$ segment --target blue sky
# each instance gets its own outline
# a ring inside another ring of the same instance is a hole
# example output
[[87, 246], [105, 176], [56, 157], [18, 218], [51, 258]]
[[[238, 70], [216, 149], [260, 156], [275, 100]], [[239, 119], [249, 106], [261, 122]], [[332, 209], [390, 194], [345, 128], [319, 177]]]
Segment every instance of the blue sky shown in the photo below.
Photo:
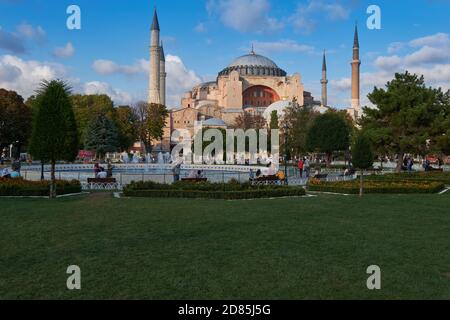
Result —
[[[450, 88], [450, 48], [448, 16], [450, 9], [450, 0], [371, 1], [355, 0], [328, 1], [324, 0], [189, 0], [130, 1], [84, 0], [69, 1], [61, 0], [0, 0], [0, 86], [15, 90], [26, 97], [30, 95], [41, 78], [63, 77], [71, 82], [75, 91], [87, 93], [106, 93], [111, 95], [117, 104], [127, 103], [146, 98], [148, 63], [149, 30], [154, 6], [157, 6], [163, 40], [168, 61], [168, 100], [171, 107], [178, 106], [180, 95], [198, 82], [214, 79], [217, 73], [236, 57], [249, 52], [253, 42], [256, 52], [268, 56], [289, 73], [300, 72], [306, 90], [320, 98], [321, 56], [323, 49], [328, 51], [329, 104], [338, 107], [347, 107], [350, 94], [349, 84], [351, 51], [354, 25], [357, 20], [360, 32], [362, 68], [362, 93], [364, 97], [375, 85], [382, 85], [393, 76], [394, 72], [408, 70], [424, 74], [431, 85]], [[373, 3], [381, 8], [382, 30], [370, 30], [366, 27], [367, 7]], [[81, 8], [82, 30], [68, 30], [66, 8], [74, 3]]]

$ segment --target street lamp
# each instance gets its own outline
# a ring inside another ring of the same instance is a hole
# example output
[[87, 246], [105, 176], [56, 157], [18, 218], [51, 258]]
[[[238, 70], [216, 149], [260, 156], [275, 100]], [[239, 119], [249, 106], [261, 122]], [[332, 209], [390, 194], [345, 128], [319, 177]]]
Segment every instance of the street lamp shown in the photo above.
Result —
[[284, 158], [285, 166], [284, 170], [285, 174], [285, 185], [287, 185], [289, 184], [288, 179], [288, 167], [287, 169], [288, 161], [288, 134], [289, 126], [287, 122], [285, 122], [284, 125], [284, 136], [285, 140], [284, 147]]

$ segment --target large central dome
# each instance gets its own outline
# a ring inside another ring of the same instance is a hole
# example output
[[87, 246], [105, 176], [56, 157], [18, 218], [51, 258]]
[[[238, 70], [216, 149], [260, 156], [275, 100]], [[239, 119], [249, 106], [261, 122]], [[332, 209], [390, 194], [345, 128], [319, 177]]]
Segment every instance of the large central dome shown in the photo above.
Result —
[[266, 57], [256, 54], [249, 54], [240, 57], [234, 60], [228, 67], [250, 66], [261, 66], [265, 67], [278, 68], [278, 66], [270, 59]]
[[237, 58], [223, 70], [219, 74], [219, 76], [227, 76], [233, 71], [237, 71], [243, 76], [286, 76], [286, 72], [278, 67], [277, 64], [270, 59], [264, 56], [256, 54], [253, 50], [251, 53]]

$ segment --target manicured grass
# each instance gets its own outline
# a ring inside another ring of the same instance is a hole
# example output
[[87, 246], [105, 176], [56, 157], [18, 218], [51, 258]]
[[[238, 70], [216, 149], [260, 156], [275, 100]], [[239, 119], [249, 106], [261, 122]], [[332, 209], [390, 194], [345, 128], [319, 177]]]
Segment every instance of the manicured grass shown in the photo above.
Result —
[[[0, 199], [0, 298], [105, 299], [132, 298], [155, 299], [411, 299], [450, 299], [450, 193], [442, 195], [368, 195], [364, 198], [321, 195], [317, 197], [268, 200], [240, 201], [170, 199], [115, 199], [108, 194], [96, 194], [89, 196], [54, 200], [19, 199]], [[66, 290], [66, 268], [74, 263], [82, 269], [82, 291], [73, 292]], [[382, 291], [369, 291], [366, 287], [366, 268], [374, 263], [382, 268]]]

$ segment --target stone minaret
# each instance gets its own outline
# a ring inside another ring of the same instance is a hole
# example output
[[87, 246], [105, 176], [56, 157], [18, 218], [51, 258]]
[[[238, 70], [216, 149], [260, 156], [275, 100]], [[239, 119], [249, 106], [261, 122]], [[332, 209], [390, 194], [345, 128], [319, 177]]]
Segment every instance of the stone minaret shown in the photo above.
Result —
[[327, 86], [328, 82], [327, 77], [327, 73], [326, 56], [325, 51], [323, 57], [322, 73], [322, 77], [321, 81], [322, 87], [322, 105], [323, 107], [327, 107], [328, 106], [327, 95]]
[[160, 60], [160, 102], [162, 105], [166, 105], [166, 80], [167, 74], [165, 68], [165, 55], [163, 45], [161, 41]]
[[352, 88], [351, 107], [355, 112], [357, 117], [360, 116], [361, 107], [360, 104], [360, 67], [361, 63], [359, 51], [360, 47], [359, 48], [359, 43], [358, 30], [356, 25], [355, 28], [354, 40], [353, 49], [353, 58], [351, 63], [352, 69]]
[[161, 104], [160, 85], [160, 57], [161, 53], [160, 42], [160, 30], [157, 13], [155, 8], [153, 20], [151, 28], [150, 62], [149, 83], [149, 103]]

